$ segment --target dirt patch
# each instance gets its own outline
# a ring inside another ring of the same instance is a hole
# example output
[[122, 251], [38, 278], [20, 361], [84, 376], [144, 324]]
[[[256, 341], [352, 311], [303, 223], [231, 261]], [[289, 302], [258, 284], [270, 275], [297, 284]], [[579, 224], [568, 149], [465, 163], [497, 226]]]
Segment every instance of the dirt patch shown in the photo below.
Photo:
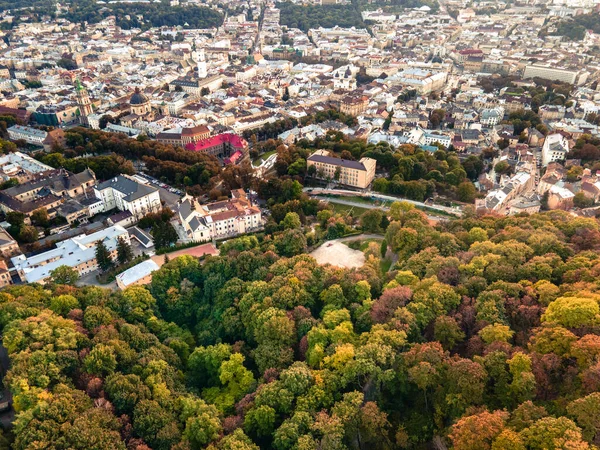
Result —
[[310, 254], [320, 264], [329, 264], [340, 267], [349, 268], [363, 267], [365, 260], [364, 252], [357, 250], [353, 250], [343, 243], [338, 241], [330, 242], [324, 244]]

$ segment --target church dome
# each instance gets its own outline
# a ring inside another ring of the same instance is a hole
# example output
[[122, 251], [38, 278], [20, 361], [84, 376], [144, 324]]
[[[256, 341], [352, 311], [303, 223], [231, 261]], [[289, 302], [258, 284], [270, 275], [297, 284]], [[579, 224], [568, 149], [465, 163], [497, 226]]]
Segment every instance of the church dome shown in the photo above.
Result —
[[148, 102], [149, 101], [147, 97], [142, 93], [140, 92], [139, 88], [136, 88], [135, 91], [130, 100], [130, 104], [133, 105], [142, 105]]

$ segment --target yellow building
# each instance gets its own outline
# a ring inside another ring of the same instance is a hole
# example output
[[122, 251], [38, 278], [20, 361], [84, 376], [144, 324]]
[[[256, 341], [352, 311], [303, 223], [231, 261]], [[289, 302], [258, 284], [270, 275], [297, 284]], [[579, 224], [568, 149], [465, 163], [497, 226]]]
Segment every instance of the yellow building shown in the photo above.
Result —
[[307, 167], [315, 166], [317, 178], [335, 180], [342, 184], [363, 189], [368, 187], [373, 180], [375, 175], [376, 165], [376, 160], [369, 158], [363, 158], [359, 161], [345, 160], [331, 156], [329, 152], [325, 150], [317, 150], [307, 159]]

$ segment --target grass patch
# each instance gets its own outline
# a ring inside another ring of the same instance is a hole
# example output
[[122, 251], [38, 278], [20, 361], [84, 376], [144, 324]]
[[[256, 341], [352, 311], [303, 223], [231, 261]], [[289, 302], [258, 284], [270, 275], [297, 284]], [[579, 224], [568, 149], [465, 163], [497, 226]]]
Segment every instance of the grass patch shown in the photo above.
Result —
[[353, 217], [358, 217], [370, 209], [358, 207], [340, 204], [331, 202], [330, 204], [333, 205], [334, 211], [341, 214], [349, 214]]
[[349, 241], [344, 242], [345, 245], [354, 250], [359, 250], [364, 252], [368, 247], [371, 242], [377, 243], [379, 247], [380, 246], [382, 241], [382, 239], [376, 239], [373, 238], [369, 239]]
[[274, 150], [264, 153], [252, 161], [252, 163], [256, 166], [260, 165], [261, 163], [267, 159], [272, 155], [276, 153], [276, 150]]
[[381, 260], [380, 266], [382, 273], [388, 273], [392, 265], [392, 261], [390, 258], [386, 258]]

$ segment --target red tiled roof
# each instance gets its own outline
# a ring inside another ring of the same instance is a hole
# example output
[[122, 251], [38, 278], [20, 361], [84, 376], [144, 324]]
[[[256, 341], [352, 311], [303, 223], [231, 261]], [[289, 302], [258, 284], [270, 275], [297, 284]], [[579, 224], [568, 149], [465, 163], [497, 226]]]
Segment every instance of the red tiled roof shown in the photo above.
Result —
[[482, 50], [476, 49], [466, 49], [461, 51], [460, 50], [459, 54], [464, 55], [470, 55], [481, 54], [483, 53]]
[[186, 150], [197, 151], [203, 151], [210, 148], [220, 145], [224, 143], [229, 143], [232, 147], [241, 149], [247, 147], [247, 142], [243, 138], [238, 135], [231, 133], [224, 133], [207, 139], [198, 141], [194, 143], [190, 143], [185, 146]]
[[234, 164], [243, 156], [242, 152], [238, 150], [229, 157], [230, 158], [225, 159], [225, 164]]

